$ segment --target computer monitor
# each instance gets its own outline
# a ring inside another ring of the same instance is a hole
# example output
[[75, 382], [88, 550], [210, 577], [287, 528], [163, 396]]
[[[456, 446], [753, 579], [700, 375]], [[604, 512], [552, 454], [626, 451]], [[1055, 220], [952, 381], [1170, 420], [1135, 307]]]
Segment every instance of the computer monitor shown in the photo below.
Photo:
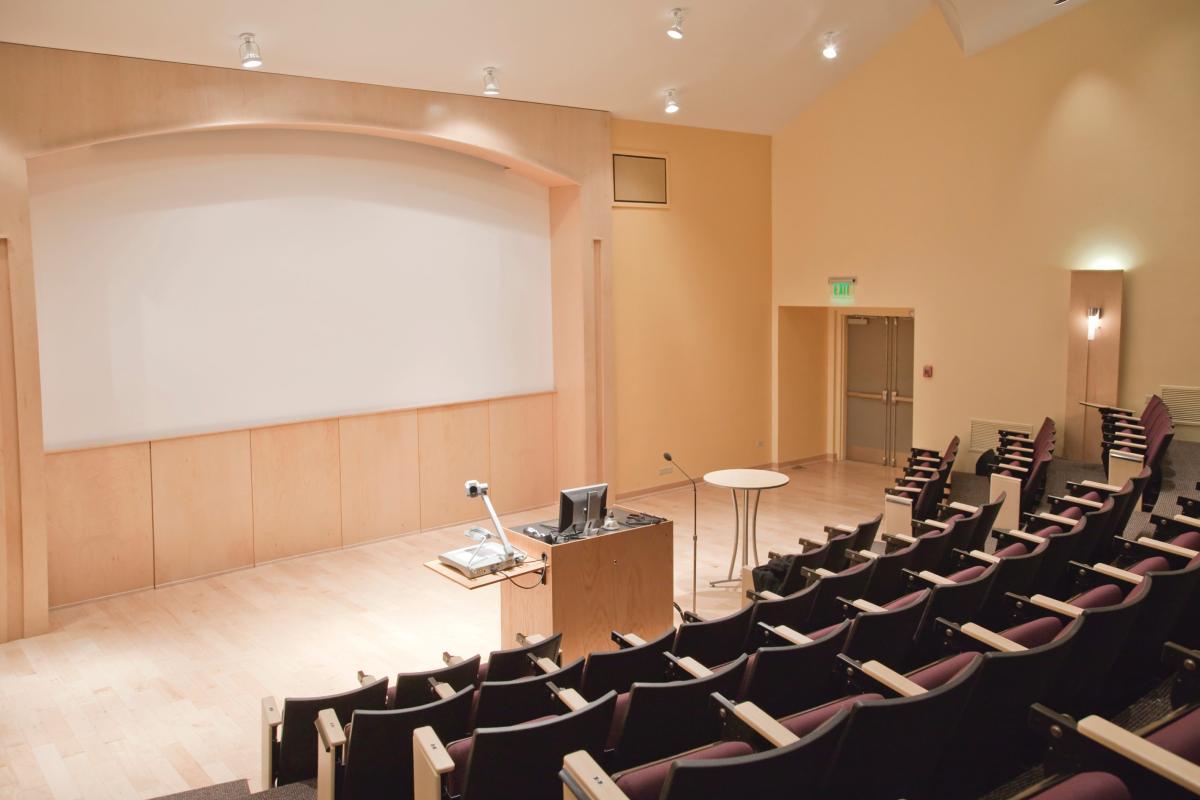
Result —
[[561, 491], [558, 522], [560, 535], [569, 535], [573, 533], [583, 533], [585, 524], [590, 523], [593, 528], [599, 527], [606, 514], [607, 484], [596, 484]]

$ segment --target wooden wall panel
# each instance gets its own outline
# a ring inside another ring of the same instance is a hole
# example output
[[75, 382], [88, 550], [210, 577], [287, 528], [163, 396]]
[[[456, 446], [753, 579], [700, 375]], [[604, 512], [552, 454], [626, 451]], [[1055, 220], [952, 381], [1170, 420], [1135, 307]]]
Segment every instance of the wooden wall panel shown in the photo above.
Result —
[[494, 400], [489, 403], [491, 493], [493, 502], [500, 513], [533, 508], [552, 503], [557, 494], [555, 455], [554, 397], [543, 394]]
[[251, 430], [251, 443], [254, 537], [254, 554], [256, 563], [338, 547], [341, 543], [341, 527], [338, 420], [333, 419]]
[[151, 442], [151, 468], [153, 492], [155, 585], [161, 584], [252, 565], [254, 561], [251, 478], [250, 431], [235, 432]]
[[153, 546], [150, 453], [148, 442], [46, 455], [49, 602], [53, 606], [153, 586]]
[[485, 402], [418, 411], [420, 463], [421, 527], [430, 528], [480, 518], [486, 513], [481, 500], [466, 498], [463, 488], [465, 481], [475, 479], [486, 482], [490, 480], [489, 405]]
[[417, 414], [411, 411], [340, 419], [342, 530], [343, 546], [414, 531], [420, 529], [420, 481]]

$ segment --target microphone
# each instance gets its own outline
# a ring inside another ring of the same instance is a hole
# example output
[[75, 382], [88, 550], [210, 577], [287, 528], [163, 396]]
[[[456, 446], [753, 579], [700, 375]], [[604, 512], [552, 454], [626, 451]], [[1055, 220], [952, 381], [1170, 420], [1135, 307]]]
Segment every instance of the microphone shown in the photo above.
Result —
[[693, 565], [692, 588], [692, 615], [696, 615], [697, 575], [697, 559], [698, 541], [697, 530], [698, 508], [698, 490], [696, 480], [674, 460], [673, 456], [668, 450], [662, 453], [663, 459], [684, 475], [691, 484], [693, 489]]

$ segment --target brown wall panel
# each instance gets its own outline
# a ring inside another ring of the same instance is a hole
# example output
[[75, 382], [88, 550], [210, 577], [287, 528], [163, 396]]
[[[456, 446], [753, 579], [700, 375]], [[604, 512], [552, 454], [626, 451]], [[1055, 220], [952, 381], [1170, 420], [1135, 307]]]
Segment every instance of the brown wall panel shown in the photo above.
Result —
[[333, 419], [252, 430], [251, 436], [254, 537], [254, 553], [256, 563], [338, 547], [341, 543], [341, 525], [338, 421]]
[[481, 501], [466, 497], [463, 488], [465, 481], [475, 479], [487, 482], [490, 474], [489, 407], [487, 402], [424, 410], [418, 412], [420, 449], [421, 527], [428, 528], [480, 518], [486, 513]]
[[150, 449], [148, 442], [46, 455], [48, 555], [50, 604], [54, 606], [153, 586], [153, 562]]
[[150, 443], [153, 493], [155, 585], [252, 565], [254, 561], [251, 478], [250, 431], [235, 432], [157, 441]]
[[340, 419], [342, 518], [342, 541], [347, 545], [414, 531], [420, 529], [420, 484], [417, 412], [397, 412]]
[[491, 491], [493, 502], [499, 512], [523, 510], [553, 503], [557, 493], [555, 461], [554, 399], [552, 395], [532, 395], [491, 401], [489, 405], [490, 427], [490, 457]]

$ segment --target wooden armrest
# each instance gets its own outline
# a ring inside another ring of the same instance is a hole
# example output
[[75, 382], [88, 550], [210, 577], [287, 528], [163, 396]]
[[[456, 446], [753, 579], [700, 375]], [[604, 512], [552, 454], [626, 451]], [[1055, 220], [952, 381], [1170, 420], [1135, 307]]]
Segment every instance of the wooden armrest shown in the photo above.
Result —
[[685, 671], [695, 678], [704, 678], [712, 675], [712, 671], [693, 658], [689, 656], [682, 658], [674, 659], [676, 664]]
[[1148, 438], [1144, 435], [1120, 431], [1115, 432], [1115, 436], [1123, 440], [1129, 439], [1130, 440], [1139, 440], [1144, 442]]
[[1000, 531], [1002, 536], [1016, 538], [1034, 544], [1040, 544], [1044, 541], [1044, 537], [1038, 536], [1034, 534], [1017, 530]]
[[1174, 521], [1188, 525], [1190, 525], [1200, 529], [1200, 519], [1182, 514], [1178, 514], [1173, 517]]
[[977, 550], [971, 550], [969, 554], [976, 559], [995, 564], [1000, 562], [1001, 558], [985, 552]]
[[917, 538], [906, 534], [894, 533], [886, 533], [881, 536], [885, 541], [892, 540], [896, 540], [907, 544], [911, 544], [917, 542]]
[[923, 476], [911, 475], [896, 478], [897, 482], [902, 481], [912, 481], [924, 483], [932, 480], [931, 478]]
[[442, 776], [453, 771], [454, 763], [432, 727], [424, 726], [413, 731], [413, 800], [440, 800], [442, 793]]
[[563, 771], [577, 788], [585, 794], [577, 800], [629, 800], [627, 796], [587, 751], [581, 750], [566, 754], [563, 763]]
[[919, 465], [911, 465], [908, 469], [921, 472], [932, 473], [936, 474], [938, 472], [938, 468], [929, 466]]
[[1026, 650], [1026, 647], [986, 628], [971, 622], [967, 622], [959, 628], [962, 633], [991, 647], [995, 650], [1002, 652], [1017, 652]]
[[813, 571], [818, 575], [824, 577], [834, 576], [834, 575], [838, 574], [824, 567], [820, 567]]
[[1102, 507], [1103, 503], [1101, 502], [1071, 495], [1067, 495], [1059, 499], [1074, 504], [1098, 509]]
[[263, 790], [270, 788], [274, 785], [274, 747], [276, 740], [276, 732], [282, 724], [282, 715], [275, 697], [268, 696], [261, 699], [261, 770], [260, 777]]
[[956, 510], [965, 512], [969, 514], [977, 513], [980, 509], [978, 506], [971, 505], [955, 501], [949, 504], [949, 508], [952, 508]]
[[1135, 430], [1145, 430], [1145, 427], [1139, 423], [1124, 421], [1119, 420], [1131, 419], [1135, 419], [1131, 417], [1127, 418], [1122, 418], [1118, 417], [1118, 421], [1114, 423], [1114, 426], [1118, 428], [1125, 428]]
[[818, 548], [825, 545], [828, 542], [801, 536], [797, 539], [797, 543], [802, 545], [806, 550], [810, 548]]
[[450, 684], [443, 682], [435, 682], [433, 685], [433, 690], [440, 700], [447, 699], [455, 694], [455, 689]]
[[1079, 481], [1079, 485], [1089, 488], [1102, 490], [1108, 492], [1116, 492], [1120, 491], [1122, 487], [1106, 483], [1088, 480]]
[[331, 708], [319, 710], [315, 724], [321, 744], [327, 751], [337, 747], [345, 746], [346, 741], [344, 727], [339, 721], [335, 710]]
[[840, 523], [832, 526], [835, 530], [845, 533], [853, 533], [857, 531], [857, 526], [852, 525], [844, 523]]
[[[922, 490], [916, 487], [894, 486], [888, 490], [894, 492], [900, 492], [918, 494]], [[893, 495], [884, 497], [886, 502], [906, 502], [910, 503], [912, 502], [911, 498], [906, 498]]]
[[1029, 600], [1030, 603], [1041, 608], [1072, 618], [1076, 618], [1083, 613], [1083, 609], [1065, 602], [1039, 594], [1035, 594]]
[[522, 646], [533, 645], [539, 644], [547, 639], [546, 635], [539, 634], [528, 634], [528, 635], [517, 633], [516, 636], [517, 643]]
[[998, 464], [995, 469], [1000, 470], [1015, 471], [1023, 473], [1028, 473], [1029, 469], [1017, 465], [1007, 464]]
[[782, 596], [772, 591], [766, 590], [757, 593], [760, 598], [767, 600], [779, 600], [784, 599]]
[[1092, 715], [1077, 722], [1076, 728], [1079, 733], [1164, 778], [1200, 796], [1200, 766], [1146, 740], [1098, 716]]
[[910, 697], [924, 694], [927, 690], [878, 661], [871, 660], [862, 664], [861, 668], [863, 673], [900, 695], [906, 697]]
[[1140, 584], [1143, 580], [1143, 576], [1103, 563], [1095, 563], [1090, 567], [1093, 571], [1124, 582], [1134, 584]]
[[571, 711], [575, 711], [587, 705], [588, 701], [575, 689], [571, 688], [561, 689], [555, 687], [551, 684], [552, 690], [557, 698]]
[[1006, 452], [1025, 453], [1033, 453], [1034, 449], [1030, 447], [1026, 447], [1010, 444], [1003, 448]]
[[888, 610], [883, 607], [861, 598], [857, 598], [850, 602], [851, 606], [865, 612], [882, 612]]
[[[1121, 459], [1133, 461], [1136, 460], [1142, 460], [1143, 457], [1141, 453], [1133, 453], [1113, 449], [1109, 451], [1109, 458], [1115, 457]], [[1147, 449], [1147, 445], [1130, 441], [1119, 442], [1120, 447], [1138, 451], [1143, 451]]]
[[1033, 459], [1029, 457], [1022, 455], [1012, 454], [1008, 454], [1003, 457], [1005, 458], [1020, 462], [1028, 463], [1032, 463]]
[[863, 557], [867, 559], [872, 560], [879, 558], [880, 554], [874, 552], [866, 549], [855, 551], [856, 552]]
[[923, 570], [917, 573], [919, 577], [932, 584], [939, 585], [956, 585], [956, 582], [942, 576], [936, 573], [927, 570]]
[[796, 631], [790, 627], [785, 625], [769, 626], [761, 623], [775, 635], [795, 645], [806, 644], [813, 642], [811, 638]]
[[559, 665], [553, 660], [546, 657], [541, 657], [536, 659], [536, 665], [544, 673], [550, 673], [558, 671]]
[[634, 633], [627, 633], [621, 635], [631, 646], [641, 646], [646, 644], [646, 641], [638, 635]]
[[374, 683], [376, 679], [374, 675], [368, 674], [361, 670], [357, 671], [357, 679], [361, 687], [371, 683]]
[[1135, 540], [1139, 544], [1165, 553], [1188, 558], [1192, 558], [1200, 554], [1200, 551], [1194, 550], [1180, 546], [1154, 539], [1148, 535]]
[[739, 720], [756, 733], [775, 747], [784, 747], [800, 740], [797, 736], [752, 702], [743, 702], [734, 705], [734, 713]]
[[1053, 522], [1060, 525], [1064, 525], [1070, 527], [1074, 527], [1079, 521], [1072, 518], [1045, 512], [1041, 512], [1036, 515], [1037, 518]]
[[443, 662], [448, 666], [454, 666], [464, 661], [464, 658], [460, 656], [451, 654], [448, 652], [443, 652], [442, 657]]
[[930, 519], [926, 519], [920, 523], [937, 529], [944, 530], [948, 528], [949, 524], [941, 521]]
[[941, 463], [941, 457], [920, 455], [918, 456], [914, 456], [913, 459], [914, 460], [922, 461], [937, 464]]

